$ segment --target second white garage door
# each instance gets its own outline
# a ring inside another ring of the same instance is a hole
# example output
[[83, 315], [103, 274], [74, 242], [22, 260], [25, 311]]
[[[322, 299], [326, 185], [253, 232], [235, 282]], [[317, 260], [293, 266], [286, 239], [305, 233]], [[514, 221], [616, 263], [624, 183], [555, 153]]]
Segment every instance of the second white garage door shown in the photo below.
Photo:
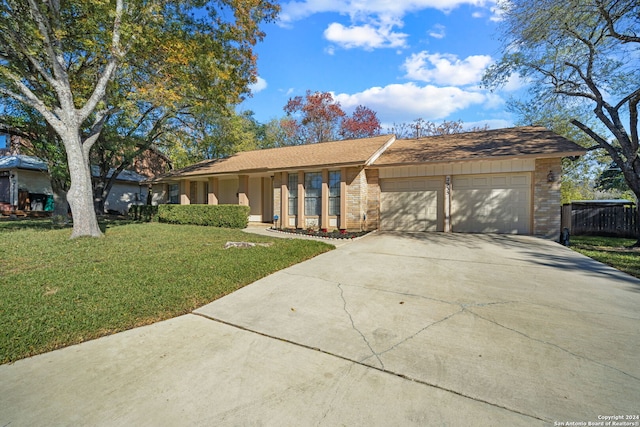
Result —
[[437, 178], [421, 178], [381, 180], [381, 202], [380, 211], [381, 221], [380, 226], [381, 230], [416, 231], [443, 231], [443, 202], [444, 180], [438, 176]]
[[451, 197], [451, 219], [452, 231], [457, 232], [530, 234], [531, 208], [531, 176], [528, 172], [519, 174], [475, 175], [453, 177]]

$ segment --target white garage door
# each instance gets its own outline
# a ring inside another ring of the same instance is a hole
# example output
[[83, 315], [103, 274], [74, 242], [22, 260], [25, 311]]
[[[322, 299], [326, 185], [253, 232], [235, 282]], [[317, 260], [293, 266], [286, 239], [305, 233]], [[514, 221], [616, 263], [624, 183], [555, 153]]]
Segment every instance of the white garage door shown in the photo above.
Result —
[[380, 230], [413, 231], [443, 231], [442, 215], [443, 211], [443, 198], [444, 180], [440, 178], [413, 178], [398, 180], [381, 180], [381, 205], [380, 209], [381, 221]]
[[531, 204], [531, 175], [527, 173], [515, 174], [475, 175], [453, 177], [451, 197], [451, 216], [452, 232], [462, 232], [525, 234], [530, 234]]

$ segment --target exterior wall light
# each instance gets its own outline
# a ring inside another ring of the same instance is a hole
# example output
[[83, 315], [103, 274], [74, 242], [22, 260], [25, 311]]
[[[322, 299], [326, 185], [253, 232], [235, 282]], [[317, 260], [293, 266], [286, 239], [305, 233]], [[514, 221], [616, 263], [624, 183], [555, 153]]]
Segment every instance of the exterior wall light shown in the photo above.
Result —
[[549, 171], [548, 175], [547, 176], [547, 181], [550, 183], [555, 182], [556, 178], [556, 177], [553, 171]]

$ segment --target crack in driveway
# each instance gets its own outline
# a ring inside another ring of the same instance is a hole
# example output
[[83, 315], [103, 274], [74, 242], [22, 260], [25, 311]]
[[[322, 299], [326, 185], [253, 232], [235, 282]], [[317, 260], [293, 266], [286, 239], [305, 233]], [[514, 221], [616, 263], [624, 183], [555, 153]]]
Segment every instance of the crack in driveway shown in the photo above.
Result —
[[514, 328], [511, 328], [498, 322], [483, 316], [471, 310], [464, 310], [483, 320], [515, 333], [520, 335], [530, 340], [553, 347], [562, 351], [574, 357], [582, 359], [608, 369], [613, 370], [640, 382], [640, 378], [614, 367], [590, 358], [573, 352], [556, 344], [540, 339], [531, 336]]
[[[337, 286], [340, 290], [340, 296], [343, 302], [343, 308], [349, 319], [352, 327], [360, 336], [371, 352], [371, 355], [364, 358], [359, 362], [365, 362], [374, 356], [382, 370], [386, 371], [384, 363], [381, 356], [395, 349], [401, 345], [413, 339], [433, 326], [444, 322], [461, 313], [467, 312], [476, 317], [536, 342], [553, 347], [573, 356], [605, 368], [618, 372], [640, 382], [640, 378], [622, 370], [586, 356], [574, 352], [557, 344], [533, 337], [519, 330], [507, 326], [479, 314], [470, 308], [506, 304], [526, 304], [543, 307], [559, 309], [545, 304], [522, 301], [498, 301], [479, 303], [463, 303], [445, 300], [407, 292], [401, 292], [375, 287], [356, 285], [344, 285], [334, 280], [313, 276], [287, 273], [295, 276], [312, 277]], [[423, 299], [457, 306], [461, 309], [443, 318], [430, 323], [409, 336], [401, 340], [384, 350], [378, 352], [374, 349], [364, 333], [356, 325], [352, 315], [347, 308], [347, 301], [344, 295], [344, 286], [348, 286], [380, 292]], [[563, 310], [578, 313], [588, 313], [587, 311], [565, 309]], [[611, 313], [590, 313], [595, 315], [602, 314], [611, 315]]]
[[[540, 421], [549, 423], [551, 420], [547, 419], [512, 408], [474, 396], [468, 395], [456, 390], [452, 389], [417, 378], [412, 377], [401, 373], [364, 363], [339, 354], [315, 347], [255, 330], [201, 313], [193, 312], [191, 314], [198, 316], [251, 333], [273, 339], [327, 355], [368, 368], [406, 380], [447, 392], [473, 401], [489, 405], [516, 414]], [[330, 412], [326, 411], [325, 416]]]
[[372, 347], [365, 335], [356, 327], [352, 316], [350, 312], [348, 311], [347, 306], [347, 302], [344, 296], [344, 292], [341, 284], [338, 282], [337, 286], [340, 290], [340, 295], [343, 302], [343, 309], [348, 316], [350, 320], [352, 327], [362, 338], [365, 343], [372, 353], [372, 356], [376, 357], [376, 358], [380, 365], [383, 371], [385, 369], [384, 364], [378, 355]]

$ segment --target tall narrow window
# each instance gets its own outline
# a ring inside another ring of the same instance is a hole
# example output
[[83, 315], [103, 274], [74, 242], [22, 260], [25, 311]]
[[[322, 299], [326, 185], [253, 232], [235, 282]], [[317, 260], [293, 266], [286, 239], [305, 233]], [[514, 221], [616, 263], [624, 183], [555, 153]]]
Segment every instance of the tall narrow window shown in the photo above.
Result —
[[208, 204], [209, 203], [208, 198], [209, 189], [208, 182], [204, 182], [203, 189], [203, 198], [204, 204]]
[[340, 215], [340, 195], [341, 179], [341, 175], [340, 171], [329, 171], [329, 210], [328, 214], [331, 216], [335, 216]]
[[197, 196], [197, 191], [198, 183], [196, 182], [190, 182], [190, 195], [189, 193], [190, 204], [196, 204], [198, 203]]
[[293, 216], [297, 215], [298, 207], [298, 174], [288, 174], [288, 214]]
[[321, 216], [321, 205], [322, 183], [322, 174], [318, 172], [305, 173], [305, 215], [310, 216]]
[[178, 204], [180, 203], [179, 198], [179, 184], [170, 184], [169, 187], [169, 203], [172, 204]]

